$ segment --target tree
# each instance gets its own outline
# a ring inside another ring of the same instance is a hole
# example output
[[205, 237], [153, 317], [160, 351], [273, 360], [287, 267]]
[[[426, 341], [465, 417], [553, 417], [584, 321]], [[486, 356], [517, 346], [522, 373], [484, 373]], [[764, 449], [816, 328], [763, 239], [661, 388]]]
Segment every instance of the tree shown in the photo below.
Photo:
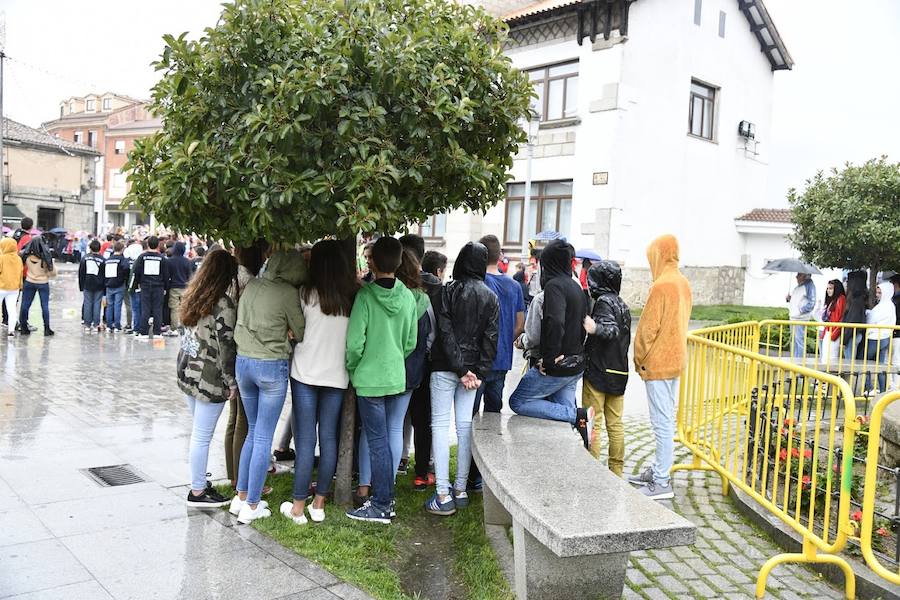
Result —
[[525, 137], [518, 123], [527, 113], [532, 87], [501, 52], [506, 27], [479, 8], [457, 4], [449, 0], [317, 0], [238, 0], [225, 6], [219, 22], [196, 41], [166, 35], [164, 52], [155, 66], [164, 74], [153, 90], [152, 110], [164, 120], [161, 132], [137, 142], [129, 157], [131, 190], [126, 200], [172, 227], [245, 244], [259, 238], [280, 242], [301, 242], [331, 235], [345, 238], [372, 231], [394, 232], [434, 214], [460, 208], [482, 212], [503, 199], [512, 157]]
[[871, 270], [870, 289], [874, 298], [877, 273], [884, 268], [900, 269], [900, 164], [890, 163], [884, 156], [857, 166], [847, 163], [842, 171], [833, 168], [827, 177], [821, 170], [807, 184], [806, 190], [800, 195], [793, 187], [789, 192], [789, 201], [793, 210], [793, 218], [796, 228], [791, 240], [808, 262], [824, 267]]

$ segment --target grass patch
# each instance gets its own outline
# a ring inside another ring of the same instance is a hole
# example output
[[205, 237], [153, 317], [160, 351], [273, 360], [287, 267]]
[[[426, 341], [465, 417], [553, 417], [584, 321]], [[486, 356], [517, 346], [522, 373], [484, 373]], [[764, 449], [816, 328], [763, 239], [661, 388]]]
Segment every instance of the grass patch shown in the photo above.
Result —
[[[717, 324], [736, 323], [746, 321], [755, 321], [767, 319], [788, 319], [788, 309], [782, 308], [736, 305], [695, 305], [692, 310], [691, 320], [707, 321]], [[642, 312], [642, 308], [631, 308], [632, 317], [639, 317]]]
[[[344, 510], [330, 502], [326, 506], [326, 520], [320, 524], [295, 525], [279, 513], [279, 504], [292, 498], [293, 474], [286, 474], [268, 478], [273, 491], [267, 498], [274, 516], [253, 522], [253, 527], [268, 535], [286, 547], [317, 563], [338, 577], [359, 587], [376, 598], [386, 600], [409, 600], [415, 597], [404, 590], [401, 576], [407, 573], [407, 564], [415, 552], [413, 535], [431, 537], [443, 536], [452, 541], [447, 554], [447, 571], [451, 573], [453, 586], [470, 599], [512, 599], [513, 595], [484, 533], [481, 495], [472, 495], [470, 506], [451, 517], [438, 517], [424, 512], [423, 504], [434, 491], [417, 492], [412, 489], [413, 470], [410, 463], [410, 474], [398, 476], [396, 488], [397, 517], [390, 526], [353, 522], [344, 515]], [[455, 448], [452, 448], [451, 473], [455, 473]]]

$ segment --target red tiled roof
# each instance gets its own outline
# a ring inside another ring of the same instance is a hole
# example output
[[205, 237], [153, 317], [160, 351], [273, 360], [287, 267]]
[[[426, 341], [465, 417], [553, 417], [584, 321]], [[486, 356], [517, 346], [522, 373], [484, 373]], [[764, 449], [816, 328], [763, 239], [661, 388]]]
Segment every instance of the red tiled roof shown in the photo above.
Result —
[[756, 208], [747, 213], [735, 219], [739, 221], [770, 222], [773, 223], [791, 223], [791, 209], [760, 208]]

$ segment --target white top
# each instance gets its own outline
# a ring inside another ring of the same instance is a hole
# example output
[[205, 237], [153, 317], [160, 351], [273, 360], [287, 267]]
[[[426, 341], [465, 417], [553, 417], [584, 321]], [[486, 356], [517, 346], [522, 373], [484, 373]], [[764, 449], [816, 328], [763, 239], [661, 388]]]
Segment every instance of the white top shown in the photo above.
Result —
[[349, 326], [349, 317], [325, 315], [320, 309], [316, 292], [312, 292], [309, 305], [304, 300], [301, 292], [301, 306], [305, 321], [303, 341], [296, 345], [293, 352], [291, 371], [291, 377], [305, 384], [343, 389], [349, 386], [349, 377], [345, 361], [347, 331]]
[[[866, 311], [867, 318], [866, 322], [871, 325], [890, 326], [896, 325], [896, 309], [892, 302], [893, 284], [888, 282], [884, 282], [879, 285], [882, 293], [881, 299], [877, 305], [870, 310]], [[867, 339], [878, 340], [886, 339], [892, 337], [893, 333], [892, 329], [877, 327], [879, 328], [867, 328]]]
[[136, 243], [138, 244], [131, 244], [124, 250], [123, 255], [127, 258], [132, 261], [136, 260], [143, 252], [142, 244]]

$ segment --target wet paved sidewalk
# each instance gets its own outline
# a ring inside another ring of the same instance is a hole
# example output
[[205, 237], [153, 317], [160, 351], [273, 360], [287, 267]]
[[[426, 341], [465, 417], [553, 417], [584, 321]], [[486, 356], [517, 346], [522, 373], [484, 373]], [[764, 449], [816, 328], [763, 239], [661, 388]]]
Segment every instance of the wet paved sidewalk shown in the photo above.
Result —
[[[368, 597], [247, 526], [233, 526], [226, 512], [189, 510], [184, 503], [189, 478], [187, 460], [191, 423], [189, 412], [173, 378], [178, 338], [139, 342], [130, 336], [82, 335], [79, 322], [80, 300], [74, 272], [66, 271], [52, 284], [51, 325], [58, 335], [46, 339], [39, 330], [30, 336], [0, 340], [0, 598], [69, 600], [130, 599], [260, 599], [331, 600]], [[129, 463], [148, 480], [144, 483], [117, 487], [100, 487], [80, 469]], [[214, 479], [225, 478], [223, 438], [227, 415], [223, 414], [211, 450], [209, 468]], [[36, 299], [31, 318], [34, 325], [41, 326], [39, 304]]]

